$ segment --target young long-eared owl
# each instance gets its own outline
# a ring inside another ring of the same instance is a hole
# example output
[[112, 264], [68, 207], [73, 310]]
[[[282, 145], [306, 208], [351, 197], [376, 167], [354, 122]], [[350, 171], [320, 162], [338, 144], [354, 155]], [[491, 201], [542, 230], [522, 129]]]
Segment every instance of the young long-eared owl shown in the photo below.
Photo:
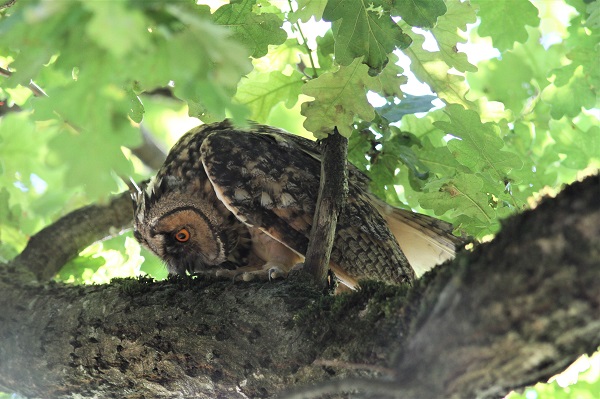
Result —
[[[240, 275], [247, 280], [259, 275], [277, 276], [284, 275], [295, 265], [301, 262], [306, 251], [318, 193], [321, 157], [318, 143], [264, 125], [251, 125], [246, 129], [239, 129], [226, 122], [199, 126], [186, 133], [171, 150], [163, 166], [143, 190], [133, 195], [135, 203], [134, 235], [141, 243], [166, 262], [170, 274], [203, 272], [226, 276]], [[349, 189], [347, 201], [339, 219], [329, 267], [343, 283], [352, 287], [363, 277], [395, 283], [409, 282], [432, 266], [454, 256], [455, 246], [462, 241], [451, 234], [452, 226], [434, 218], [395, 208], [376, 198], [368, 189], [369, 179], [349, 163]]]

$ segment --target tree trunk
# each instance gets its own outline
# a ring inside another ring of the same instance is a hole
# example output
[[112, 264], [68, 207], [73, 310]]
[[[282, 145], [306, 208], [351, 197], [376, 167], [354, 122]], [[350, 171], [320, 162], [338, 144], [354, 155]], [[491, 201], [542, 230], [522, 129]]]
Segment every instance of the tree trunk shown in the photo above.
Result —
[[[555, 199], [547, 199], [535, 209], [509, 219], [496, 239], [423, 276], [412, 289], [369, 283], [359, 292], [333, 297], [321, 297], [301, 275], [276, 283], [232, 283], [183, 278], [154, 282], [144, 279], [127, 279], [100, 286], [72, 286], [63, 284], [28, 282], [23, 270], [15, 264], [0, 266], [0, 288], [3, 312], [0, 316], [0, 388], [32, 397], [57, 398], [77, 397], [88, 398], [252, 398], [271, 397], [288, 388], [323, 382], [313, 392], [334, 392], [344, 387], [400, 393], [403, 398], [501, 397], [513, 389], [541, 381], [562, 370], [581, 354], [594, 352], [600, 343], [600, 178], [595, 176], [569, 187]], [[386, 380], [373, 387], [365, 377]], [[295, 397], [312, 397], [309, 390], [304, 390]]]

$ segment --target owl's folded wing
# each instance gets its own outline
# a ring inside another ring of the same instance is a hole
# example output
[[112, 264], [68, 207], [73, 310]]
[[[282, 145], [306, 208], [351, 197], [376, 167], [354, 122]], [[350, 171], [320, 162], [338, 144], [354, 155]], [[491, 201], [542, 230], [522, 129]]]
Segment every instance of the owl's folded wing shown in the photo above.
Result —
[[[208, 135], [201, 146], [202, 163], [218, 197], [237, 218], [248, 225], [255, 227], [302, 255], [306, 252], [319, 187], [320, 165], [318, 148], [315, 143], [268, 127], [256, 126], [250, 131], [242, 131], [232, 128], [225, 128]], [[337, 276], [350, 285], [354, 285], [359, 278], [373, 278], [391, 282], [413, 281], [414, 273], [382, 216], [372, 203], [370, 196], [365, 190], [365, 183], [354, 175], [361, 172], [354, 171], [349, 186], [348, 201], [338, 222], [337, 234], [332, 252], [331, 266]]]

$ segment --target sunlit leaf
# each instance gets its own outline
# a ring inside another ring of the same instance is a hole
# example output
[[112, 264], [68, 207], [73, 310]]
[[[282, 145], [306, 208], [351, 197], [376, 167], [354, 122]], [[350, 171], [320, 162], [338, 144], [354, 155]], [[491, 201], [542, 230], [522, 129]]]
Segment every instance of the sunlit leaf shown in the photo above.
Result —
[[361, 63], [361, 59], [356, 59], [352, 64], [346, 67], [342, 66], [336, 73], [329, 72], [305, 84], [303, 88], [303, 93], [316, 99], [302, 104], [302, 114], [307, 118], [304, 124], [305, 128], [313, 133], [318, 137], [325, 137], [336, 127], [343, 136], [349, 137], [352, 131], [351, 126], [356, 115], [370, 122], [375, 116], [375, 112], [367, 100], [366, 93], [368, 88], [377, 84], [376, 80], [368, 74], [368, 67]]
[[323, 12], [329, 0], [297, 0], [298, 9], [291, 14], [290, 19], [293, 22], [299, 21], [306, 22], [312, 17], [317, 21], [322, 19]]
[[441, 16], [436, 24], [431, 31], [437, 42], [440, 50], [439, 54], [447, 65], [461, 72], [476, 72], [478, 68], [469, 62], [465, 53], [460, 51], [457, 46], [466, 42], [465, 35], [460, 31], [467, 31], [467, 24], [472, 24], [476, 22], [475, 11], [473, 6], [468, 2], [463, 2], [456, 0], [451, 0], [447, 2], [448, 9], [446, 13]]
[[281, 27], [283, 22], [279, 16], [271, 13], [265, 13], [257, 14], [252, 11], [257, 0], [242, 0], [221, 6], [213, 15], [212, 20], [217, 24], [226, 26], [235, 32], [234, 37], [242, 43], [249, 49], [252, 56], [257, 58], [265, 55], [268, 51], [268, 45], [273, 44], [281, 44], [286, 40], [287, 35]]
[[538, 9], [528, 0], [505, 0], [496, 2], [492, 2], [487, 0], [473, 0], [472, 3], [480, 7], [478, 13], [481, 19], [481, 24], [479, 28], [480, 35], [485, 36], [491, 36], [494, 46], [501, 51], [513, 48], [514, 42], [525, 42], [528, 37], [526, 26], [537, 27], [539, 23]]
[[295, 71], [289, 76], [277, 71], [274, 71], [268, 74], [258, 72], [248, 75], [248, 77], [242, 80], [238, 88], [235, 99], [240, 103], [246, 105], [251, 111], [250, 119], [260, 122], [265, 122], [269, 114], [276, 104], [282, 102], [290, 109], [297, 101], [303, 85], [302, 74]]

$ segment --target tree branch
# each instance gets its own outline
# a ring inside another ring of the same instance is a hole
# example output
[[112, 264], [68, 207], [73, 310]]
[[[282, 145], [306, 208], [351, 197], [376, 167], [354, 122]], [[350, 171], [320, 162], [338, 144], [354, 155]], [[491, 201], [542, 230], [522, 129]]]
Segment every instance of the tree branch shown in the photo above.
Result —
[[146, 165], [155, 170], [157, 170], [161, 167], [167, 156], [167, 152], [162, 147], [156, 140], [144, 124], [140, 124], [140, 130], [142, 138], [142, 143], [140, 146], [131, 149], [132, 153], [142, 161]]
[[[291, 280], [275, 283], [212, 283], [186, 277], [156, 283], [148, 280], [120, 280], [104, 286], [71, 286], [60, 284], [19, 283], [19, 269], [0, 267], [0, 293], [4, 305], [0, 320], [0, 387], [27, 395], [47, 398], [94, 397], [228, 398], [271, 397], [286, 387], [350, 378], [339, 386], [368, 392], [370, 385], [354, 378], [378, 377], [377, 366], [395, 370], [395, 377], [386, 376], [386, 389], [398, 389], [404, 398], [496, 398], [515, 388], [541, 381], [561, 370], [581, 354], [594, 352], [600, 343], [600, 210], [597, 205], [600, 178], [596, 176], [568, 188], [555, 199], [547, 199], [537, 208], [509, 220], [495, 240], [423, 276], [411, 289], [369, 283], [356, 293], [323, 298], [301, 281]], [[314, 360], [338, 360], [340, 366], [324, 366]], [[364, 371], [343, 364], [365, 364]]]
[[4, 1], [3, 4], [0, 4], [0, 11], [11, 7], [12, 6], [16, 3], [16, 0], [6, 0], [8, 1]]
[[64, 216], [51, 225], [46, 227], [31, 237], [25, 249], [8, 264], [12, 267], [24, 268], [34, 274], [38, 281], [45, 281], [51, 278], [70, 260], [76, 257], [80, 251], [93, 243], [119, 234], [126, 230], [131, 228], [133, 221], [133, 210], [129, 191], [125, 192], [110, 200], [107, 205], [90, 205], [76, 210]]
[[385, 382], [379, 390], [359, 381], [343, 381], [299, 390], [284, 398], [318, 398], [324, 393], [346, 392], [351, 389], [378, 395], [384, 387], [387, 395], [405, 398], [492, 398], [503, 397], [512, 390], [543, 381], [563, 370], [582, 354], [597, 351], [600, 341], [600, 210], [597, 204], [597, 196], [600, 191], [600, 175], [568, 187], [555, 199], [546, 199], [538, 208], [509, 219], [492, 243], [478, 247], [473, 253], [462, 254], [452, 263], [436, 269], [419, 281], [422, 299], [410, 305], [416, 311], [406, 340], [400, 346], [399, 355], [392, 362], [396, 377], [393, 382]]
[[583, 353], [593, 354], [600, 344], [600, 219], [598, 196], [600, 189], [600, 176], [593, 176], [568, 187], [554, 199], [547, 198], [535, 209], [509, 219], [491, 244], [479, 246], [472, 254], [464, 254], [442, 271], [427, 285], [426, 300], [428, 310], [420, 314], [400, 356], [395, 363], [398, 377], [409, 397], [424, 397], [425, 392], [432, 397], [460, 398], [469, 397], [487, 398], [505, 396], [510, 390], [543, 381], [563, 370]]

